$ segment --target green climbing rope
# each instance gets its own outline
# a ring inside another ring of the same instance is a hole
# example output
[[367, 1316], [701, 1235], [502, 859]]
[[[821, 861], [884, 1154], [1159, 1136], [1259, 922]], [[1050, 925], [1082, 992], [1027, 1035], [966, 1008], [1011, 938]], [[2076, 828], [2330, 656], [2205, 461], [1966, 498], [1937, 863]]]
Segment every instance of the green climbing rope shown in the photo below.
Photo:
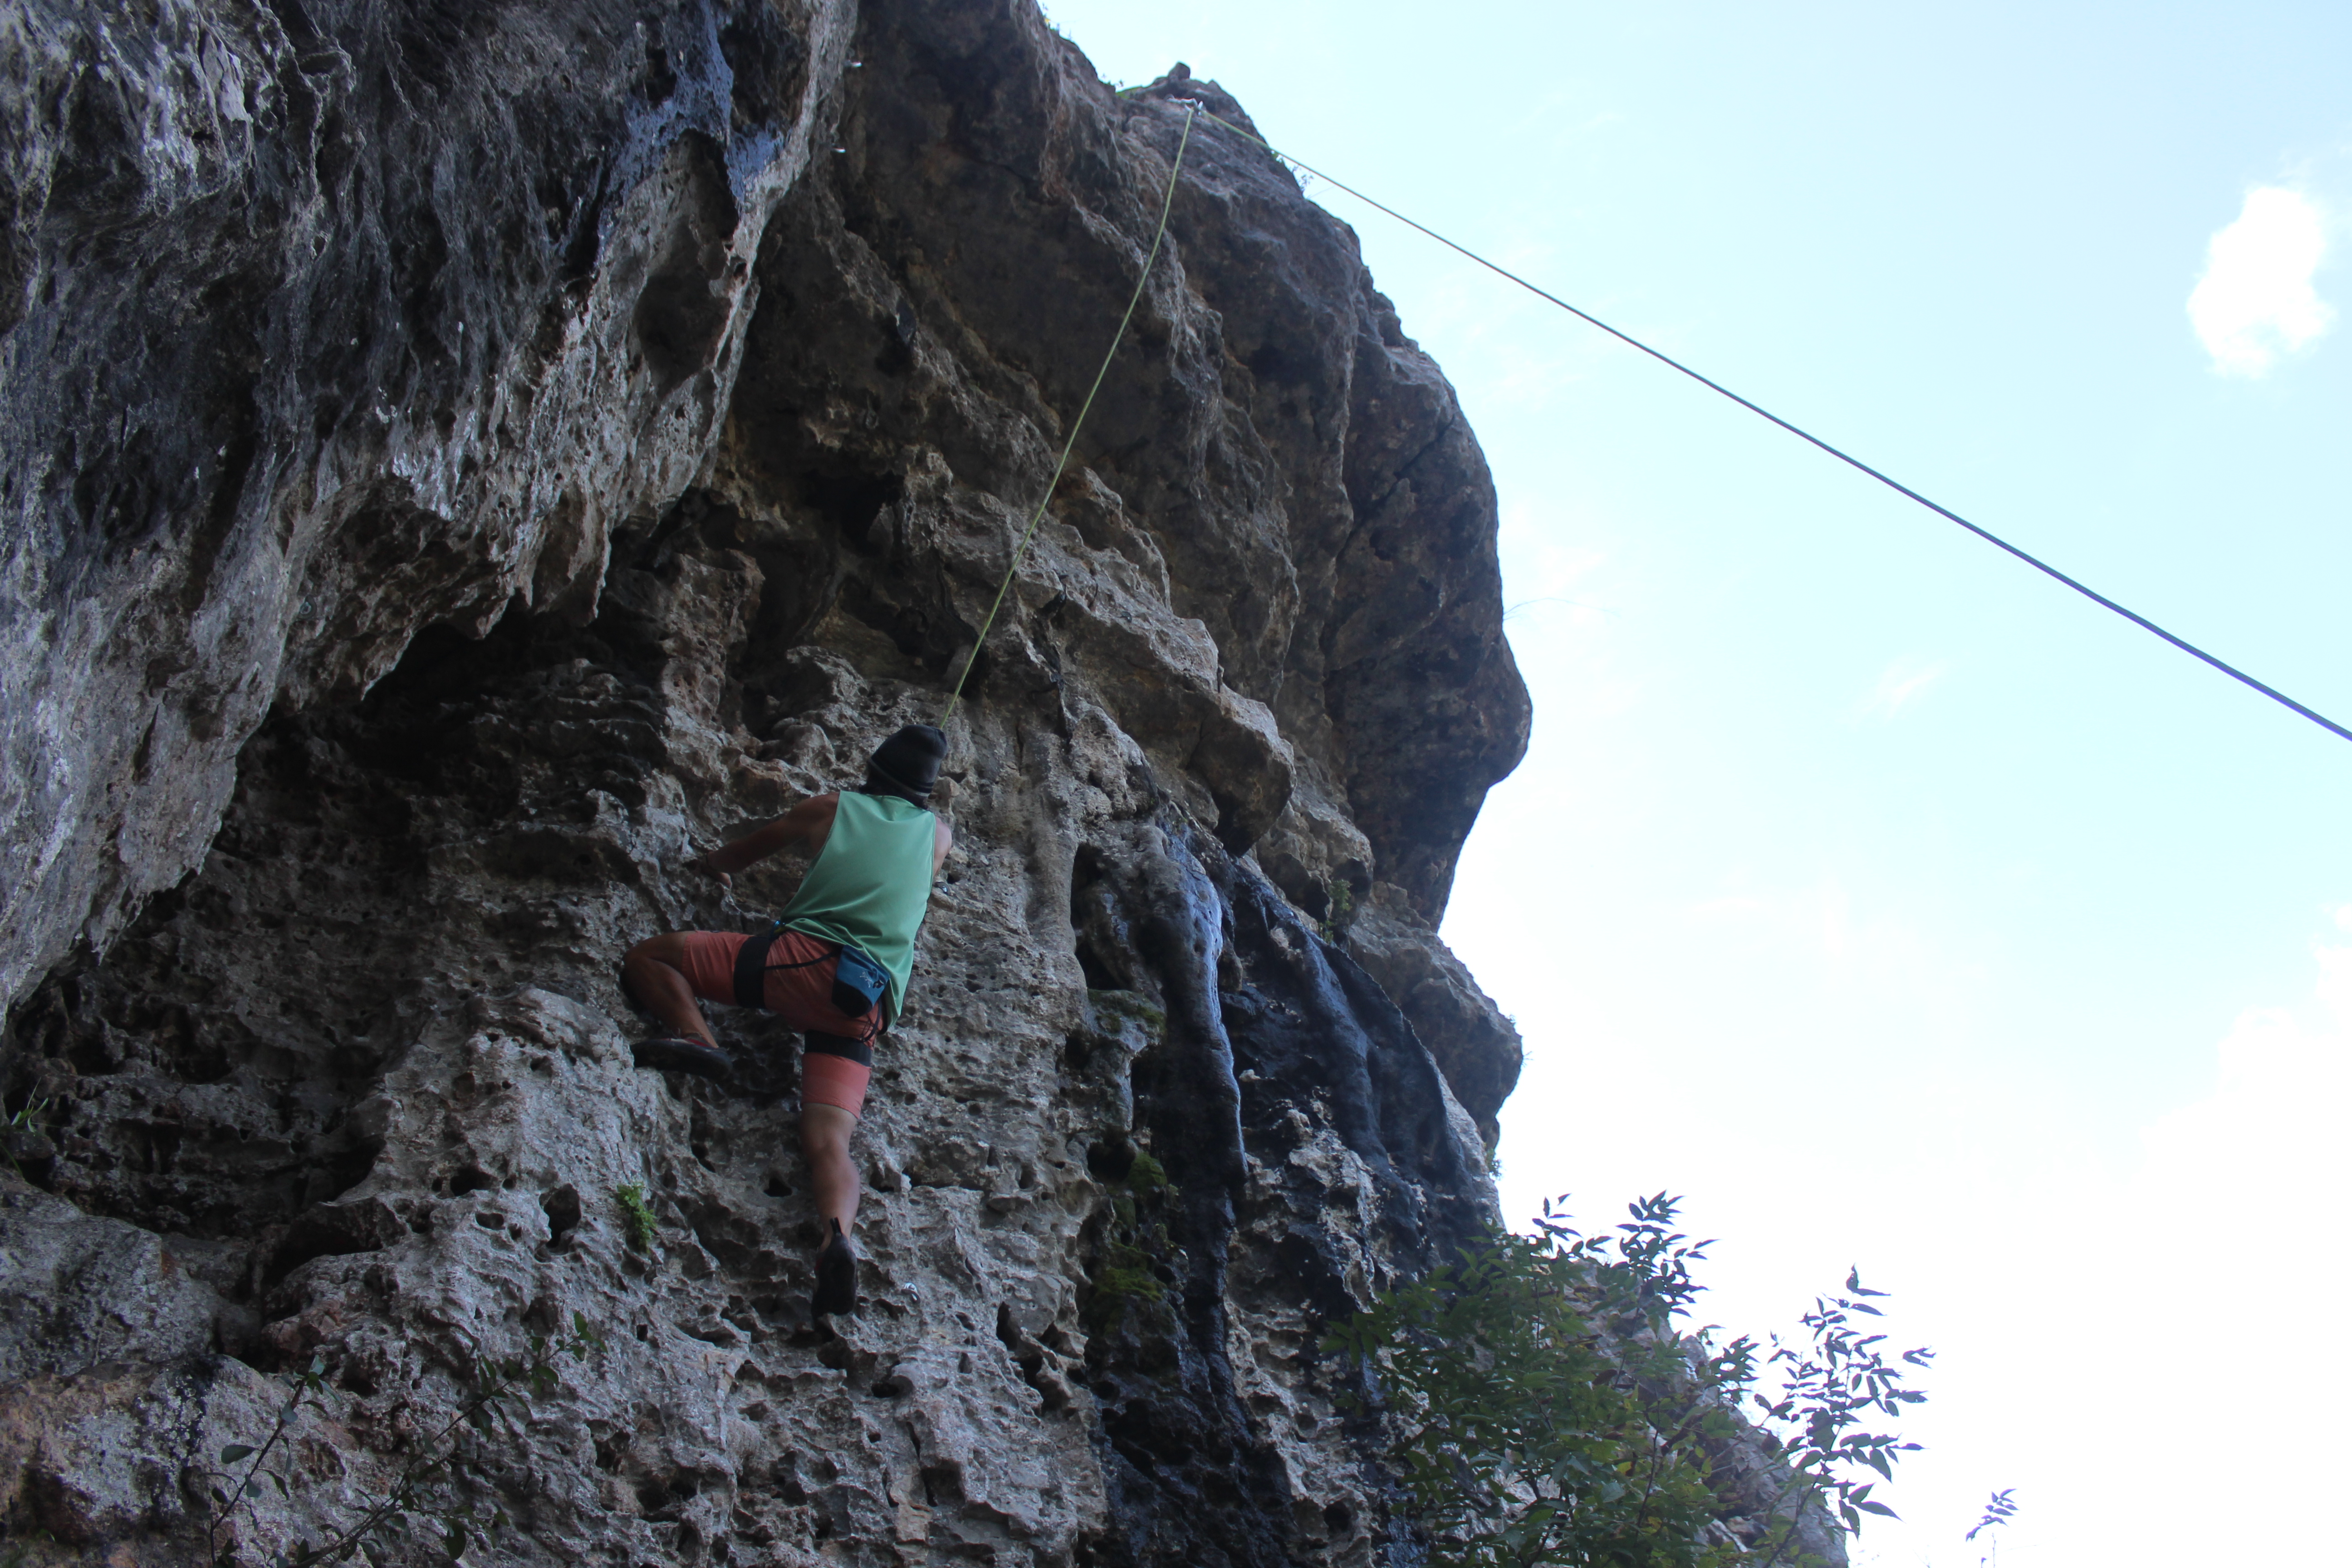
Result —
[[1146, 287], [1164, 239], [1175, 189], [1198, 106], [1191, 103], [1167, 183], [1158, 226], [1138, 281], [1109, 347], [1070, 429], [1057, 463], [1023, 532], [1012, 560], [957, 680], [941, 719], [942, 728], [954, 713], [962, 689], [1023, 559], [1071, 457], [1081, 428], [1120, 345]]

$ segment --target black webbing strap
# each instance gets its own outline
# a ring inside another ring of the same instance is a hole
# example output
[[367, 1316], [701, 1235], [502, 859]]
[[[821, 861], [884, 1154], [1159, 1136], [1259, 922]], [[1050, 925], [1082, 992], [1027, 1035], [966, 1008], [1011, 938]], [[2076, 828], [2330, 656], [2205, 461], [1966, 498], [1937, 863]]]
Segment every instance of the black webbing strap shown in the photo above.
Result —
[[764, 1009], [764, 976], [769, 970], [802, 968], [823, 963], [834, 954], [830, 951], [795, 963], [772, 964], [764, 963], [775, 942], [788, 928], [780, 920], [763, 933], [749, 937], [738, 950], [733, 973], [733, 994], [737, 1005]]
[[765, 960], [781, 925], [764, 934], [751, 937], [739, 948], [733, 971], [733, 987], [736, 1003], [740, 1006], [757, 1008], [764, 1006]]
[[804, 1052], [836, 1056], [870, 1068], [873, 1063], [871, 1036], [862, 1038], [810, 1030], [803, 1033]]

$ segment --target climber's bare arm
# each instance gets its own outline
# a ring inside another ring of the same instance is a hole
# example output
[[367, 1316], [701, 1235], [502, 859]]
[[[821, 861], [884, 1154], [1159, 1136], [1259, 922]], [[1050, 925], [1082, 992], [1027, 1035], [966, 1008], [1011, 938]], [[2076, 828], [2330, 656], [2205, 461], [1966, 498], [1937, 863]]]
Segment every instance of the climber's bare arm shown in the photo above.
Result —
[[[830, 831], [838, 802], [838, 794], [830, 793], [800, 802], [792, 810], [736, 840], [688, 860], [688, 867], [713, 876], [725, 887], [730, 887], [733, 874], [797, 842], [805, 845], [812, 856], [820, 851]], [[936, 826], [932, 872], [935, 879], [953, 848], [953, 831], [943, 816]], [[951, 792], [942, 788], [940, 795], [951, 797]]]
[[807, 846], [813, 854], [822, 847], [832, 826], [839, 795], [830, 793], [802, 801], [788, 812], [734, 841], [688, 861], [688, 867], [714, 876], [723, 886], [731, 886], [731, 875], [797, 842]]

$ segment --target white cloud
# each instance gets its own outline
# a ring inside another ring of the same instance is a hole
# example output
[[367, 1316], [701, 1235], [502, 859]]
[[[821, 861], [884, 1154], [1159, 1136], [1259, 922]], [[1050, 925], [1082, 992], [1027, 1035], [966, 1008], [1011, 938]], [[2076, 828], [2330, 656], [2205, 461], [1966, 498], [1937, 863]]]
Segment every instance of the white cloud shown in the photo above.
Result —
[[1862, 716], [1893, 717], [1950, 669], [1949, 661], [1940, 660], [1926, 663], [1906, 657], [1895, 661], [1884, 670], [1871, 694], [1861, 704]]
[[2280, 354], [2305, 348], [2330, 329], [2336, 311], [2316, 295], [2311, 279], [2326, 249], [2326, 219], [2318, 205], [2304, 194], [2280, 187], [2261, 187], [2249, 193], [2239, 218], [2211, 237], [2205, 271], [2187, 302], [2191, 323], [2221, 374], [2259, 377], [2269, 371]]
[[[2326, 1244], [2305, 1265], [2332, 1269], [2338, 1286], [2348, 1283], [2337, 1226], [2352, 1213], [2352, 1176], [2345, 1159], [2344, 1124], [2352, 1102], [2352, 947], [2317, 947], [2316, 1008], [2261, 1007], [2245, 1011], [2220, 1047], [2218, 1079], [2211, 1094], [2163, 1118], [2147, 1131], [2148, 1205], [2167, 1227], [2193, 1226], [2284, 1246], [2316, 1229]], [[2338, 928], [2352, 931], [2352, 909], [2336, 912]]]
[[[2334, 1496], [2352, 1449], [2338, 1414], [2352, 1398], [2352, 1371], [2336, 1352], [2352, 1322], [2352, 1183], [2343, 1131], [2352, 1098], [2352, 947], [2317, 946], [2317, 983], [2308, 1004], [2247, 1009], [2221, 1041], [2211, 1089], [2145, 1130], [2142, 1164], [2105, 1201], [2074, 1205], [2083, 1231], [2052, 1272], [2091, 1308], [2080, 1341], [2121, 1374], [2101, 1373], [2094, 1416], [2120, 1439], [2105, 1454], [2063, 1453], [2074, 1497], [2053, 1496], [2050, 1564], [2106, 1560], [2144, 1568], [2194, 1568], [2213, 1563], [2318, 1562], [2331, 1553], [2311, 1544], [2335, 1526], [2313, 1507], [2244, 1510], [2187, 1500], [2180, 1481], [2197, 1470], [2162, 1434], [2246, 1434], [2258, 1447], [2262, 1487], [2282, 1500]], [[2080, 1373], [2080, 1352], [2053, 1353], [2040, 1373], [2043, 1385]], [[2338, 927], [2352, 931], [2352, 911], [2338, 912]]]

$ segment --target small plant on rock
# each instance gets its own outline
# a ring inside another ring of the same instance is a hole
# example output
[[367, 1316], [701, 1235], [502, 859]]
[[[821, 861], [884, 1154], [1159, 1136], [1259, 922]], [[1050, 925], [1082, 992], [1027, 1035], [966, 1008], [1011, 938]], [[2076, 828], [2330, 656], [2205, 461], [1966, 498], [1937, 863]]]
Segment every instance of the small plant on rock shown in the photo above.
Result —
[[1098, 1263], [1090, 1274], [1082, 1315], [1091, 1333], [1108, 1333], [1120, 1326], [1132, 1307], [1152, 1313], [1166, 1296], [1156, 1269], [1172, 1247], [1165, 1222], [1166, 1206], [1174, 1191], [1160, 1163], [1146, 1151], [1133, 1150], [1124, 1173], [1113, 1180], [1110, 1222]]
[[1346, 879], [1335, 877], [1326, 885], [1327, 914], [1320, 923], [1322, 936], [1334, 945], [1343, 942], [1356, 912], [1352, 885]]
[[0, 1155], [4, 1155], [21, 1178], [31, 1179], [25, 1168], [25, 1162], [29, 1159], [38, 1164], [55, 1154], [42, 1119], [53, 1102], [47, 1097], [29, 1100], [0, 1124]]
[[[452, 1471], [461, 1425], [488, 1435], [495, 1412], [509, 1402], [548, 1396], [562, 1386], [558, 1357], [583, 1359], [603, 1346], [602, 1337], [583, 1315], [575, 1311], [571, 1332], [530, 1337], [526, 1355], [505, 1359], [476, 1358], [469, 1371], [471, 1392], [454, 1415], [420, 1444], [383, 1500], [321, 1544], [299, 1546], [280, 1559], [280, 1568], [353, 1561], [366, 1546], [387, 1547], [394, 1533], [419, 1515], [431, 1521], [436, 1543], [454, 1561], [478, 1538], [485, 1539], [509, 1522], [500, 1509], [427, 1504], [419, 1489]], [[261, 1445], [228, 1444], [220, 1452], [221, 1471], [207, 1475], [207, 1563], [218, 1563], [222, 1533], [241, 1507], [250, 1512], [249, 1499], [264, 1478], [289, 1501], [293, 1494], [286, 1476], [264, 1467], [288, 1436], [294, 1417], [305, 1404], [324, 1405], [327, 1395], [325, 1360], [316, 1355], [300, 1373]]]
[[634, 1251], [645, 1252], [650, 1250], [657, 1236], [656, 1219], [650, 1206], [646, 1191], [640, 1183], [623, 1184], [614, 1191], [614, 1199], [622, 1213], [624, 1234], [627, 1245]]
[[307, 1367], [296, 1374], [295, 1384], [278, 1412], [268, 1436], [258, 1446], [238, 1443], [226, 1445], [218, 1459], [223, 1467], [246, 1466], [240, 1477], [217, 1472], [209, 1478], [206, 1487], [208, 1507], [206, 1542], [208, 1561], [216, 1563], [220, 1532], [239, 1508], [246, 1505], [258, 1480], [266, 1476], [284, 1498], [291, 1495], [283, 1477], [262, 1468], [290, 1428], [292, 1419], [305, 1403], [320, 1404], [325, 1400], [324, 1359], [314, 1356]]

